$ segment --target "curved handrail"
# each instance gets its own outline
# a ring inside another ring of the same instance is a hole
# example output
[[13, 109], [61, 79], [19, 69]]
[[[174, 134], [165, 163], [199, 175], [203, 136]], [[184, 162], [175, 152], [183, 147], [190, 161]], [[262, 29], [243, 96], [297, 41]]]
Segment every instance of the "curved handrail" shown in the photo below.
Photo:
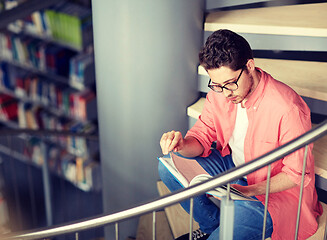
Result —
[[203, 193], [209, 190], [230, 182], [259, 169], [270, 164], [299, 149], [311, 143], [327, 134], [327, 120], [306, 133], [266, 154], [257, 158], [252, 161], [229, 170], [217, 176], [212, 179], [199, 184], [176, 192], [136, 207], [112, 214], [107, 215], [103, 215], [86, 220], [66, 224], [31, 232], [24, 233], [17, 235], [5, 237], [5, 239], [38, 239], [63, 234], [81, 231], [114, 223], [151, 212], [175, 204], [184, 200]]

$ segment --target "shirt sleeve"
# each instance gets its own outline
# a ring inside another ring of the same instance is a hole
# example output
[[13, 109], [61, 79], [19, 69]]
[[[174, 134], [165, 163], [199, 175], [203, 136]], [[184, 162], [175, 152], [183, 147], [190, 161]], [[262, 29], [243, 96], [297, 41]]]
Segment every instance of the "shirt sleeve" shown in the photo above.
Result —
[[[280, 128], [280, 144], [283, 145], [310, 130], [311, 128], [311, 124], [310, 113], [306, 113], [297, 108], [293, 108], [282, 118]], [[282, 171], [286, 173], [291, 180], [295, 183], [299, 185], [301, 182], [302, 173], [303, 169], [303, 164], [305, 151], [305, 147], [304, 147], [290, 154], [283, 158], [282, 162], [283, 164]], [[308, 146], [307, 160], [304, 181], [304, 187], [308, 184], [314, 176], [314, 161], [312, 153], [313, 143]]]
[[201, 156], [202, 157], [207, 157], [211, 152], [211, 146], [214, 141], [216, 141], [216, 133], [214, 125], [212, 110], [212, 104], [207, 94], [207, 97], [202, 112], [194, 126], [188, 131], [185, 137], [191, 136], [192, 137], [196, 138], [204, 148], [204, 150]]

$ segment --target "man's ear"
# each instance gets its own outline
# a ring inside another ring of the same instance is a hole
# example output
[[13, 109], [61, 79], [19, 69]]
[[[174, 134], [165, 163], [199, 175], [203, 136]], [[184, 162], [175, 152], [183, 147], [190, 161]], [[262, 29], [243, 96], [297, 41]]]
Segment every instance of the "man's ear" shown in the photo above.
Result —
[[254, 59], [249, 59], [247, 63], [246, 64], [248, 70], [251, 74], [254, 70], [255, 72], [255, 64]]

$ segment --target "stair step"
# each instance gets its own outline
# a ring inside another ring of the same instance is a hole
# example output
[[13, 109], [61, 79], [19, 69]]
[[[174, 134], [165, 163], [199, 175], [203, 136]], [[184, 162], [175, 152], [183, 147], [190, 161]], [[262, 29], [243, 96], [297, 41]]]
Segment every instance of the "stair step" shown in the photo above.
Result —
[[[325, 179], [327, 179], [327, 147], [326, 149], [327, 143], [327, 135], [326, 135], [315, 142], [314, 145], [313, 152], [315, 160], [315, 174]], [[187, 115], [192, 118], [197, 119], [200, 115], [204, 106], [205, 98], [200, 98], [197, 102], [187, 108]]]
[[[327, 101], [327, 91], [326, 76], [327, 62], [302, 61], [270, 59], [256, 58], [255, 60], [256, 66], [257, 66], [273, 76], [276, 79], [288, 85], [294, 89], [298, 94], [302, 96], [320, 100]], [[205, 77], [198, 78], [202, 83], [199, 84], [200, 88], [200, 91], [208, 92], [209, 90], [207, 84], [209, 80], [209, 76], [203, 67], [199, 65], [198, 70], [198, 74]]]
[[327, 135], [317, 140], [314, 144], [313, 152], [315, 159], [315, 173], [319, 176], [325, 179], [327, 179]]
[[215, 0], [206, 0], [206, 10], [208, 11], [212, 11], [220, 8], [224, 8], [229, 7], [246, 5], [253, 4], [261, 3], [265, 3], [274, 0], [232, 0], [234, 1], [222, 0], [219, 1]]
[[[156, 223], [156, 240], [172, 240], [174, 239], [172, 235], [168, 221], [166, 215], [164, 211], [158, 211], [160, 212], [156, 212], [156, 217], [155, 215]], [[139, 218], [139, 222], [137, 231], [136, 240], [145, 240], [152, 239], [153, 235], [153, 215], [154, 214], [151, 213], [143, 215]]]
[[[189, 232], [189, 219], [190, 217], [188, 213], [178, 204], [165, 208], [165, 212], [171, 229], [173, 234], [174, 238], [176, 238]], [[170, 192], [169, 190], [162, 181], [158, 181], [157, 184], [157, 188], [160, 196], [163, 196], [169, 194]], [[199, 228], [199, 227], [198, 223], [194, 222], [193, 227], [194, 230]]]
[[236, 32], [245, 33], [281, 35], [307, 36], [318, 37], [327, 37], [327, 3], [315, 3], [313, 4], [303, 4], [286, 6], [268, 7], [264, 8], [248, 9], [224, 11], [220, 11], [208, 14], [205, 21], [205, 31], [215, 31], [219, 29], [229, 29]]

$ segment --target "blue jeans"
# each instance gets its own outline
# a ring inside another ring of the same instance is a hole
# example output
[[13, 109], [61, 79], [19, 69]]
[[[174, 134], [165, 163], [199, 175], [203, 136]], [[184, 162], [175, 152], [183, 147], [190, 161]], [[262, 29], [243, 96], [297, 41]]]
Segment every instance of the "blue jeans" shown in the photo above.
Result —
[[[249, 240], [262, 239], [262, 235], [264, 211], [264, 206], [261, 202], [251, 201], [234, 201], [235, 206], [233, 238], [235, 240]], [[193, 210], [194, 218], [199, 224], [201, 230], [206, 233], [210, 234], [209, 240], [215, 240], [219, 239], [220, 213], [220, 209], [209, 199], [205, 195], [201, 195], [194, 198], [194, 206]], [[223, 172], [231, 168], [235, 167], [231, 156], [230, 155], [223, 157], [220, 155], [219, 151], [214, 149], [210, 155], [205, 158], [199, 157], [195, 158], [198, 162], [209, 174], [213, 176]], [[180, 184], [160, 162], [159, 165], [159, 174], [161, 179], [172, 192], [183, 188]], [[272, 219], [268, 211], [267, 217], [265, 238], [267, 238], [271, 236], [273, 229]], [[182, 207], [189, 213], [190, 205], [188, 200], [181, 202]], [[247, 185], [247, 181], [243, 178], [230, 183], [240, 184], [244, 186]]]

